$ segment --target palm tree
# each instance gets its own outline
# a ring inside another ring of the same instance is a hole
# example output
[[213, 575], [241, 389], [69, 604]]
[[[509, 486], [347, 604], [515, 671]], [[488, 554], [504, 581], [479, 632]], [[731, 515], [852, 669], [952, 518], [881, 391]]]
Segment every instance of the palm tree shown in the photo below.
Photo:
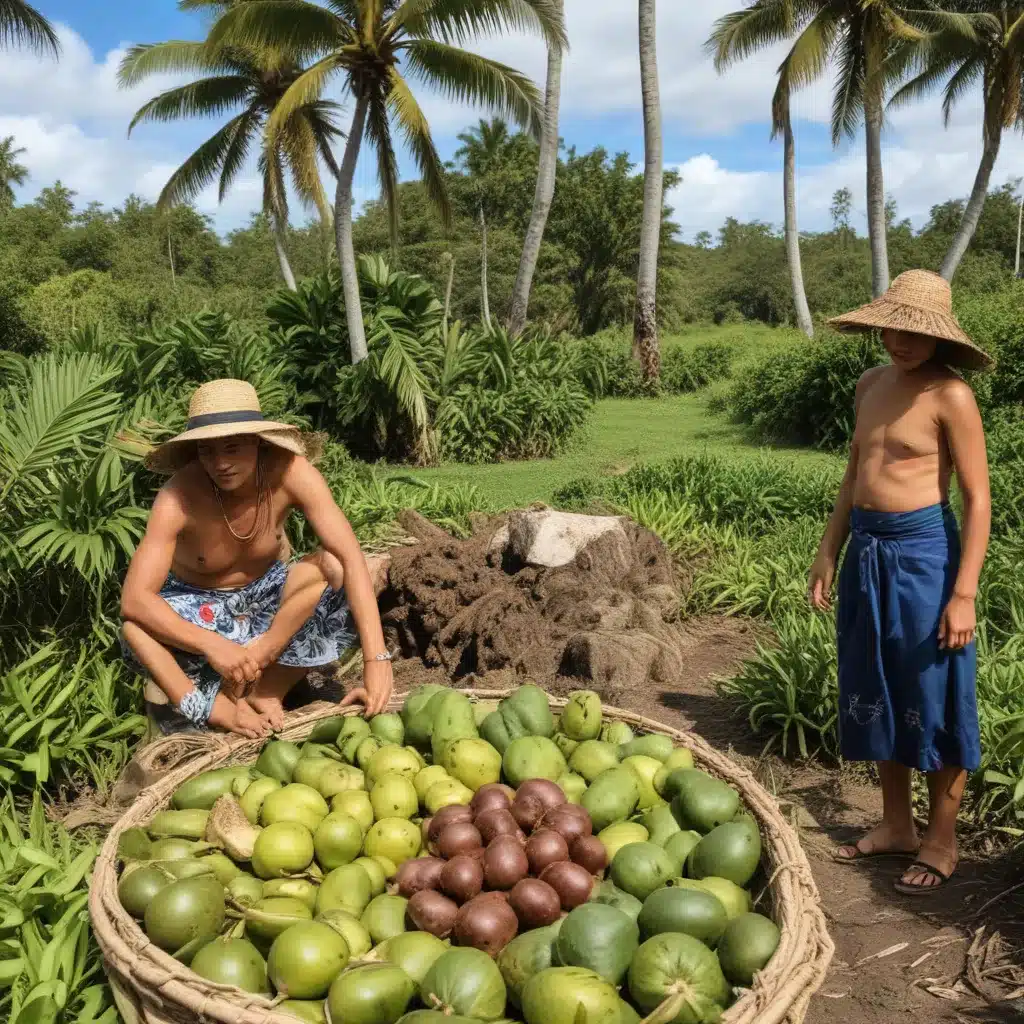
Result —
[[644, 194], [634, 321], [633, 354], [640, 361], [643, 378], [648, 381], [656, 380], [660, 372], [660, 356], [657, 323], [656, 294], [658, 259], [661, 236], [663, 193], [663, 155], [656, 41], [656, 19], [655, 0], [639, 0], [639, 49], [645, 146]]
[[[546, 82], [537, 176], [533, 206], [525, 237], [520, 263], [513, 288], [508, 319], [508, 331], [514, 338], [523, 332], [526, 322], [531, 288], [555, 188], [559, 142], [559, 110], [563, 47], [560, 42], [549, 40]], [[564, 0], [552, 0], [552, 5], [557, 7], [557, 17], [560, 23], [564, 16]]]
[[[173, 173], [157, 201], [164, 208], [193, 199], [218, 177], [221, 202], [243, 168], [253, 144], [263, 136], [268, 117], [304, 69], [287, 47], [258, 54], [239, 46], [215, 47], [204, 42], [174, 41], [133, 47], [124, 57], [118, 74], [121, 87], [131, 88], [152, 74], [189, 73], [201, 76], [191, 83], [168, 90], [146, 103], [134, 116], [128, 134], [141, 122], [215, 116], [230, 109], [242, 110], [208, 139]], [[288, 218], [286, 169], [302, 202], [321, 211], [322, 218], [330, 215], [318, 168], [319, 155], [335, 170], [330, 142], [341, 134], [333, 119], [339, 105], [316, 100], [295, 111], [271, 143], [262, 144], [258, 162], [263, 184], [263, 209], [269, 221], [283, 278], [292, 291], [297, 287], [285, 247]], [[183, 0], [182, 7], [210, 6], [222, 9], [228, 5]]]
[[1024, 5], [1018, 3], [985, 13], [925, 12], [914, 19], [931, 33], [916, 52], [920, 73], [893, 96], [892, 105], [898, 105], [920, 97], [945, 79], [942, 110], [947, 127], [954, 106], [974, 84], [980, 83], [983, 91], [982, 152], [972, 191], [957, 231], [942, 262], [940, 273], [948, 280], [952, 279], [974, 234], [986, 200], [992, 171], [998, 155], [1004, 130], [1024, 126]]
[[23, 0], [0, 0], [0, 47], [26, 46], [39, 53], [48, 53], [57, 58], [60, 53], [60, 44], [55, 31], [47, 19], [38, 11]]
[[15, 196], [12, 186], [21, 186], [28, 179], [28, 169], [23, 165], [17, 162], [19, 157], [27, 151], [23, 148], [16, 148], [14, 136], [8, 136], [0, 141], [0, 210], [9, 210], [14, 206]]
[[[921, 42], [926, 35], [907, 21], [902, 0], [756, 0], [749, 8], [727, 15], [718, 22], [710, 44], [717, 47], [719, 37], [726, 38], [734, 60], [797, 34], [784, 63], [789, 91], [819, 80], [831, 64], [836, 72], [832, 112], [832, 140], [836, 146], [844, 136], [853, 137], [863, 122], [865, 129], [868, 228], [872, 259], [872, 286], [875, 297], [887, 290], [889, 279], [884, 181], [881, 156], [881, 134], [887, 88], [904, 74], [910, 51], [907, 45]], [[895, 52], [904, 56], [902, 60], [890, 60]]]
[[512, 28], [538, 30], [552, 46], [564, 46], [565, 34], [558, 0], [325, 0], [327, 7], [305, 0], [249, 0], [224, 14], [211, 31], [211, 45], [231, 43], [260, 52], [286, 46], [305, 53], [322, 55], [286, 90], [268, 124], [268, 139], [275, 140], [295, 112], [320, 99], [333, 76], [343, 74], [354, 101], [354, 113], [338, 175], [335, 203], [335, 226], [352, 360], [358, 364], [367, 354], [352, 236], [352, 183], [364, 133], [376, 154], [381, 191], [389, 209], [393, 240], [398, 231], [397, 164], [391, 126], [395, 125], [416, 161], [428, 192], [447, 226], [451, 219], [444, 168], [434, 146], [427, 121], [406, 76], [432, 86], [453, 101], [478, 103], [519, 124], [537, 128], [540, 105], [537, 88], [526, 76], [505, 65], [470, 52], [458, 46], [467, 39]]
[[476, 127], [458, 135], [461, 145], [454, 157], [460, 161], [468, 173], [476, 180], [478, 211], [481, 233], [481, 266], [482, 320], [487, 328], [491, 328], [488, 282], [488, 262], [487, 219], [485, 211], [488, 186], [487, 178], [498, 166], [510, 138], [507, 122], [500, 118], [493, 118], [489, 121], [481, 119]]

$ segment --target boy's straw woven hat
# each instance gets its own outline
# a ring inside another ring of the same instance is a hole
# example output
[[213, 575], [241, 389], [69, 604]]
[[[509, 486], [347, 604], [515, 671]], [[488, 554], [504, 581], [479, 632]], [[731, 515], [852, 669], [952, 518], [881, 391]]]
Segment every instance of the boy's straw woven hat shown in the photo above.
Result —
[[898, 276], [885, 294], [872, 302], [844, 315], [831, 319], [828, 324], [843, 332], [857, 332], [886, 328], [916, 333], [937, 339], [940, 343], [937, 356], [943, 363], [967, 369], [985, 369], [994, 365], [994, 360], [970, 339], [959, 325], [952, 311], [950, 284], [940, 275], [924, 270], [909, 270]]
[[185, 431], [156, 447], [146, 458], [146, 466], [154, 472], [172, 474], [196, 458], [195, 442], [239, 435], [253, 435], [284, 450], [313, 459], [317, 455], [318, 437], [304, 433], [292, 425], [264, 419], [257, 393], [251, 384], [241, 380], [223, 379], [206, 383], [195, 391], [189, 404], [189, 416]]

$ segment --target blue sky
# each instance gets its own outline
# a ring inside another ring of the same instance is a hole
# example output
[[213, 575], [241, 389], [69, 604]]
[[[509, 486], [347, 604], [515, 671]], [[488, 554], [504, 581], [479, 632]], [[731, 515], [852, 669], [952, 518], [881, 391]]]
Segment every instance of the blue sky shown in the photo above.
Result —
[[[60, 26], [65, 53], [58, 65], [27, 54], [6, 54], [0, 65], [0, 135], [15, 135], [32, 176], [24, 193], [28, 197], [59, 176], [85, 200], [118, 203], [131, 191], [155, 198], [170, 172], [214, 126], [210, 124], [148, 126], [125, 138], [130, 115], [161, 86], [153, 81], [131, 94], [117, 90], [115, 76], [123, 48], [134, 43], [201, 36], [202, 22], [196, 15], [180, 13], [170, 0], [36, 0], [41, 11]], [[664, 0], [659, 6], [659, 65], [667, 165], [680, 170], [683, 181], [670, 198], [684, 239], [719, 227], [726, 216], [781, 222], [780, 145], [769, 141], [767, 114], [780, 50], [761, 55], [719, 77], [700, 47], [715, 20], [741, 0]], [[642, 158], [642, 148], [635, 3], [619, 0], [565, 0], [571, 50], [564, 66], [561, 132], [566, 142], [584, 151], [598, 144]], [[886, 131], [885, 168], [887, 184], [903, 215], [922, 225], [933, 203], [968, 192], [975, 173], [980, 139], [979, 102], [974, 96], [957, 113], [949, 130], [942, 129], [936, 100], [895, 115]], [[796, 104], [800, 223], [806, 231], [827, 227], [829, 199], [837, 187], [853, 188], [855, 222], [863, 218], [863, 148], [859, 139], [833, 151], [828, 134], [829, 83], [825, 82], [800, 94]], [[222, 207], [211, 194], [198, 203], [223, 232], [244, 223], [259, 204], [259, 186], [253, 168]], [[475, 49], [506, 61], [543, 82], [545, 59], [542, 45], [531, 37], [481, 41]], [[422, 99], [443, 157], [456, 148], [455, 134], [482, 114], [428, 95]], [[1024, 172], [1024, 145], [1018, 135], [1007, 140], [994, 176], [997, 183]], [[374, 169], [364, 160], [356, 174], [357, 194], [365, 199], [375, 194]], [[403, 176], [413, 174], [409, 160], [402, 156]]]

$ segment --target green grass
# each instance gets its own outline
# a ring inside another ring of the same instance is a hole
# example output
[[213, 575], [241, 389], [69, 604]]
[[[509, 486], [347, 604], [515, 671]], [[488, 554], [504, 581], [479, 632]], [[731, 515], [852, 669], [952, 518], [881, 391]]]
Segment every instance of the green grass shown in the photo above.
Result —
[[[450, 464], [427, 470], [414, 470], [413, 475], [432, 485], [474, 484], [488, 501], [498, 508], [521, 507], [534, 502], [549, 502], [556, 491], [571, 479], [590, 474], [607, 475], [623, 473], [635, 464], [661, 462], [681, 455], [705, 452], [742, 459], [766, 450], [747, 441], [742, 427], [730, 423], [726, 417], [707, 412], [709, 391], [699, 393], [654, 399], [606, 399], [598, 402], [587, 432], [567, 453], [554, 459], [482, 465]], [[662, 340], [666, 347], [677, 345], [690, 347], [713, 340], [734, 345], [740, 352], [739, 360], [761, 353], [769, 346], [791, 344], [802, 336], [796, 332], [751, 325], [694, 328]], [[826, 462], [835, 457], [803, 449], [785, 449], [786, 456], [809, 462]], [[396, 467], [390, 475], [409, 474]]]

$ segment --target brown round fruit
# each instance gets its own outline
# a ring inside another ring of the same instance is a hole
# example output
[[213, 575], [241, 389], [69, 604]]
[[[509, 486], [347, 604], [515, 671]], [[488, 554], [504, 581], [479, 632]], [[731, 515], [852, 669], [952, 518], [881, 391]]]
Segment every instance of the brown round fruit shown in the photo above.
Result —
[[595, 885], [595, 878], [587, 869], [578, 864], [568, 861], [551, 863], [541, 874], [541, 880], [547, 882], [558, 894], [563, 909], [569, 911], [589, 900]]
[[530, 869], [533, 874], [540, 875], [548, 866], [561, 861], [569, 861], [569, 851], [567, 842], [559, 833], [549, 829], [541, 829], [533, 834], [527, 841], [525, 849]]
[[506, 835], [495, 838], [487, 847], [483, 861], [484, 878], [488, 888], [494, 890], [509, 890], [529, 873], [530, 865], [525, 850], [516, 837]]
[[452, 933], [452, 940], [456, 945], [476, 947], [494, 958], [518, 932], [518, 918], [510, 906], [502, 900], [478, 897], [465, 905], [459, 910]]
[[433, 857], [407, 859], [399, 868], [396, 878], [399, 894], [407, 898], [422, 890], [435, 890], [439, 888], [441, 875], [446, 863], [443, 860]]
[[406, 907], [406, 917], [415, 930], [428, 932], [440, 939], [445, 939], [450, 935], [459, 911], [458, 905], [450, 899], [438, 892], [431, 890], [422, 890], [411, 897]]
[[549, 925], [558, 919], [561, 913], [561, 902], [558, 894], [552, 886], [540, 879], [526, 878], [518, 882], [511, 891], [509, 902], [520, 923], [521, 930], [528, 930]]
[[507, 808], [496, 808], [480, 812], [473, 822], [481, 834], [484, 843], [490, 843], [497, 835], [513, 835], [520, 830], [516, 820]]
[[445, 893], [460, 904], [467, 902], [480, 893], [484, 880], [484, 870], [480, 862], [474, 858], [464, 855], [460, 855], [453, 858], [445, 864], [440, 876], [440, 886]]
[[518, 796], [511, 806], [511, 813], [521, 828], [527, 832], [531, 832], [543, 816], [546, 810], [544, 803], [536, 796], [528, 796], [522, 797]]
[[572, 861], [580, 865], [593, 875], [598, 875], [606, 869], [608, 862], [606, 848], [598, 837], [590, 835], [583, 835], [574, 840], [570, 847], [570, 854]]
[[541, 827], [551, 829], [562, 835], [570, 846], [577, 837], [592, 835], [593, 831], [592, 821], [587, 811], [578, 805], [566, 804], [547, 810], [541, 822]]
[[555, 782], [542, 778], [536, 778], [522, 782], [517, 791], [517, 798], [528, 796], [535, 796], [549, 809], [566, 803], [567, 799], [563, 790]]
[[508, 810], [515, 796], [515, 791], [509, 787], [499, 783], [488, 783], [477, 790], [469, 805], [475, 816], [489, 810], [501, 809]]
[[437, 843], [442, 832], [447, 826], [458, 823], [471, 823], [473, 815], [471, 810], [467, 806], [457, 804], [445, 806], [430, 818], [430, 826], [428, 832], [428, 840], [433, 843]]
[[479, 830], [470, 822], [459, 822], [445, 826], [437, 841], [439, 854], [447, 860], [482, 847], [483, 841]]

